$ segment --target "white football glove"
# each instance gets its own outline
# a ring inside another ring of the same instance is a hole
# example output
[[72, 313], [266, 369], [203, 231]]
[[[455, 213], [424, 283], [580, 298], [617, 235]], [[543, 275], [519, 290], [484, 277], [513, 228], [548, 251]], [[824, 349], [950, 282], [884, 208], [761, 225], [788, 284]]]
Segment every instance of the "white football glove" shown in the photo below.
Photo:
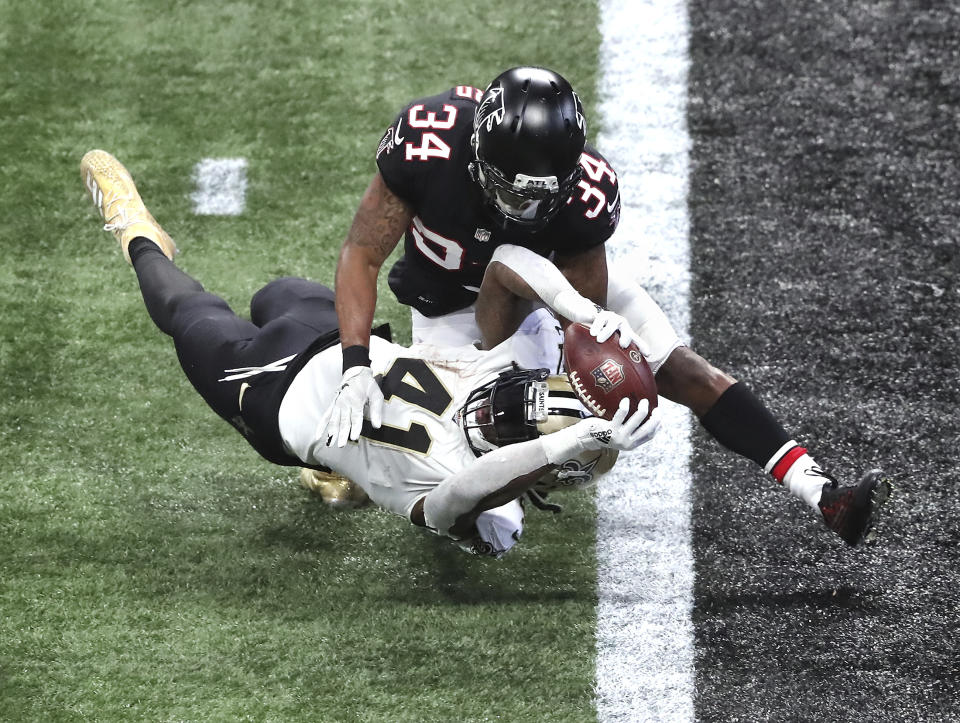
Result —
[[330, 408], [318, 426], [318, 438], [325, 441], [326, 446], [330, 446], [335, 442], [337, 447], [344, 447], [348, 440], [357, 440], [362, 429], [365, 407], [369, 412], [370, 422], [375, 429], [381, 427], [384, 397], [369, 366], [359, 365], [348, 368], [343, 374], [340, 388]]
[[554, 297], [551, 306], [557, 313], [574, 322], [579, 322], [589, 326], [591, 334], [601, 343], [605, 342], [616, 332], [621, 332], [618, 342], [622, 349], [634, 342], [644, 357], [649, 356], [650, 351], [623, 316], [612, 311], [603, 309], [571, 288], [563, 290]]
[[645, 347], [641, 339], [633, 330], [626, 318], [610, 310], [603, 309], [598, 311], [590, 326], [590, 332], [600, 344], [606, 341], [615, 333], [619, 332], [619, 344], [621, 348], [626, 348], [634, 342], [640, 351], [645, 357], [649, 355], [649, 351]]
[[548, 461], [556, 465], [584, 451], [608, 448], [626, 451], [635, 449], [653, 437], [660, 423], [660, 407], [654, 409], [645, 422], [650, 405], [646, 399], [641, 400], [636, 411], [628, 417], [629, 400], [623, 399], [612, 419], [608, 421], [598, 417], [591, 417], [551, 434], [540, 437]]

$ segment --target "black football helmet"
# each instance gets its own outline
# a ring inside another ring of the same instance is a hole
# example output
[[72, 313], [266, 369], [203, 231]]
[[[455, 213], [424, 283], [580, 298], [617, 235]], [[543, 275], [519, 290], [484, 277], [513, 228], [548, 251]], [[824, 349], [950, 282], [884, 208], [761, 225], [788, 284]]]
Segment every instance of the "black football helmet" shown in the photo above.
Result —
[[475, 116], [472, 142], [475, 158], [469, 165], [470, 175], [482, 188], [485, 205], [502, 227], [538, 230], [544, 227], [570, 197], [582, 174], [579, 162], [586, 138], [586, 125], [580, 100], [568, 82], [556, 72], [536, 67], [518, 67], [506, 71], [497, 77], [484, 92]]
[[[497, 378], [471, 392], [459, 413], [459, 421], [472, 451], [478, 456], [503, 446], [535, 439], [542, 434], [576, 422], [589, 415], [573, 391], [566, 377], [551, 377], [547, 369], [528, 370], [516, 368], [500, 373]], [[564, 417], [566, 424], [553, 424], [547, 429], [552, 417]]]
[[[575, 394], [567, 375], [550, 375], [547, 369], [527, 370], [517, 368], [502, 373], [495, 379], [471, 392], [457, 416], [471, 451], [478, 457], [505, 445], [529, 441], [572, 425], [591, 415]], [[592, 485], [603, 474], [610, 470], [619, 455], [616, 449], [605, 449], [598, 451], [587, 451], [574, 456], [540, 478], [533, 489], [537, 494], [534, 503], [548, 492], [579, 489]]]

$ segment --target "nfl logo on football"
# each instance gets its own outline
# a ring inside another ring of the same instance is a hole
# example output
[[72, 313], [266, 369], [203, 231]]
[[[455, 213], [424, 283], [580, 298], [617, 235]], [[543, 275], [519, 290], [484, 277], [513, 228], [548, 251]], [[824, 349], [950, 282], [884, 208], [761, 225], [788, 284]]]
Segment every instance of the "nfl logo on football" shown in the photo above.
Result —
[[597, 386], [605, 392], [610, 391], [624, 381], [623, 368], [621, 364], [612, 359], [606, 359], [597, 367], [591, 372]]

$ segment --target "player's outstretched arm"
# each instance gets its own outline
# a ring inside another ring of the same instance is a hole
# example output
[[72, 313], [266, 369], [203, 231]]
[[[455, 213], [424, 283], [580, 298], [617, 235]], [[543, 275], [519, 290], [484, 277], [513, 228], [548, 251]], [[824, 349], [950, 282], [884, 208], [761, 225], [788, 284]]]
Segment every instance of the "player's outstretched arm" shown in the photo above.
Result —
[[648, 418], [648, 403], [643, 399], [634, 414], [627, 417], [629, 402], [625, 399], [611, 421], [593, 417], [582, 420], [576, 424], [531, 441], [506, 446], [484, 455], [463, 469], [447, 478], [415, 505], [411, 518], [414, 523], [434, 529], [439, 534], [459, 539], [470, 536], [479, 513], [504, 504], [525, 494], [543, 474], [553, 467], [585, 451], [609, 448], [623, 451], [635, 449], [653, 436], [659, 424], [659, 410], [655, 408]]
[[620, 332], [620, 344], [624, 349], [633, 341], [646, 354], [643, 343], [623, 316], [602, 308], [576, 290], [560, 270], [549, 260], [525, 248], [507, 244], [496, 248], [484, 277], [476, 309], [476, 318], [483, 337], [484, 348], [491, 348], [504, 340], [516, 330], [522, 317], [517, 318], [517, 299], [543, 302], [559, 316], [569, 321], [587, 324], [599, 342], [604, 342], [616, 332]]

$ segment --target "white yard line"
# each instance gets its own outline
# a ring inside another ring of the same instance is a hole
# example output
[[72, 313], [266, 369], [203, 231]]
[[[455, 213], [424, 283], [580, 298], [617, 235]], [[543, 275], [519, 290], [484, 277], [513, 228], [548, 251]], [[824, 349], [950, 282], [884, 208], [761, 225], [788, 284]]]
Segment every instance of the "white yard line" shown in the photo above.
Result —
[[245, 207], [247, 159], [243, 158], [206, 158], [199, 162], [194, 170], [195, 191], [190, 195], [194, 204], [194, 213], [198, 215], [240, 215]]
[[[598, 547], [597, 710], [600, 721], [690, 721], [694, 720], [693, 565], [690, 528], [690, 434], [692, 418], [685, 408], [663, 401], [663, 424], [654, 440], [634, 453], [622, 455], [613, 472], [601, 481], [598, 491]], [[602, 47], [601, 51], [600, 110], [604, 129], [596, 143], [619, 173], [623, 206], [621, 222], [608, 251], [615, 267], [629, 270], [663, 307], [683, 339], [689, 339], [689, 222], [687, 203], [689, 138], [686, 125], [688, 50], [688, 14], [684, 0], [600, 0]]]

